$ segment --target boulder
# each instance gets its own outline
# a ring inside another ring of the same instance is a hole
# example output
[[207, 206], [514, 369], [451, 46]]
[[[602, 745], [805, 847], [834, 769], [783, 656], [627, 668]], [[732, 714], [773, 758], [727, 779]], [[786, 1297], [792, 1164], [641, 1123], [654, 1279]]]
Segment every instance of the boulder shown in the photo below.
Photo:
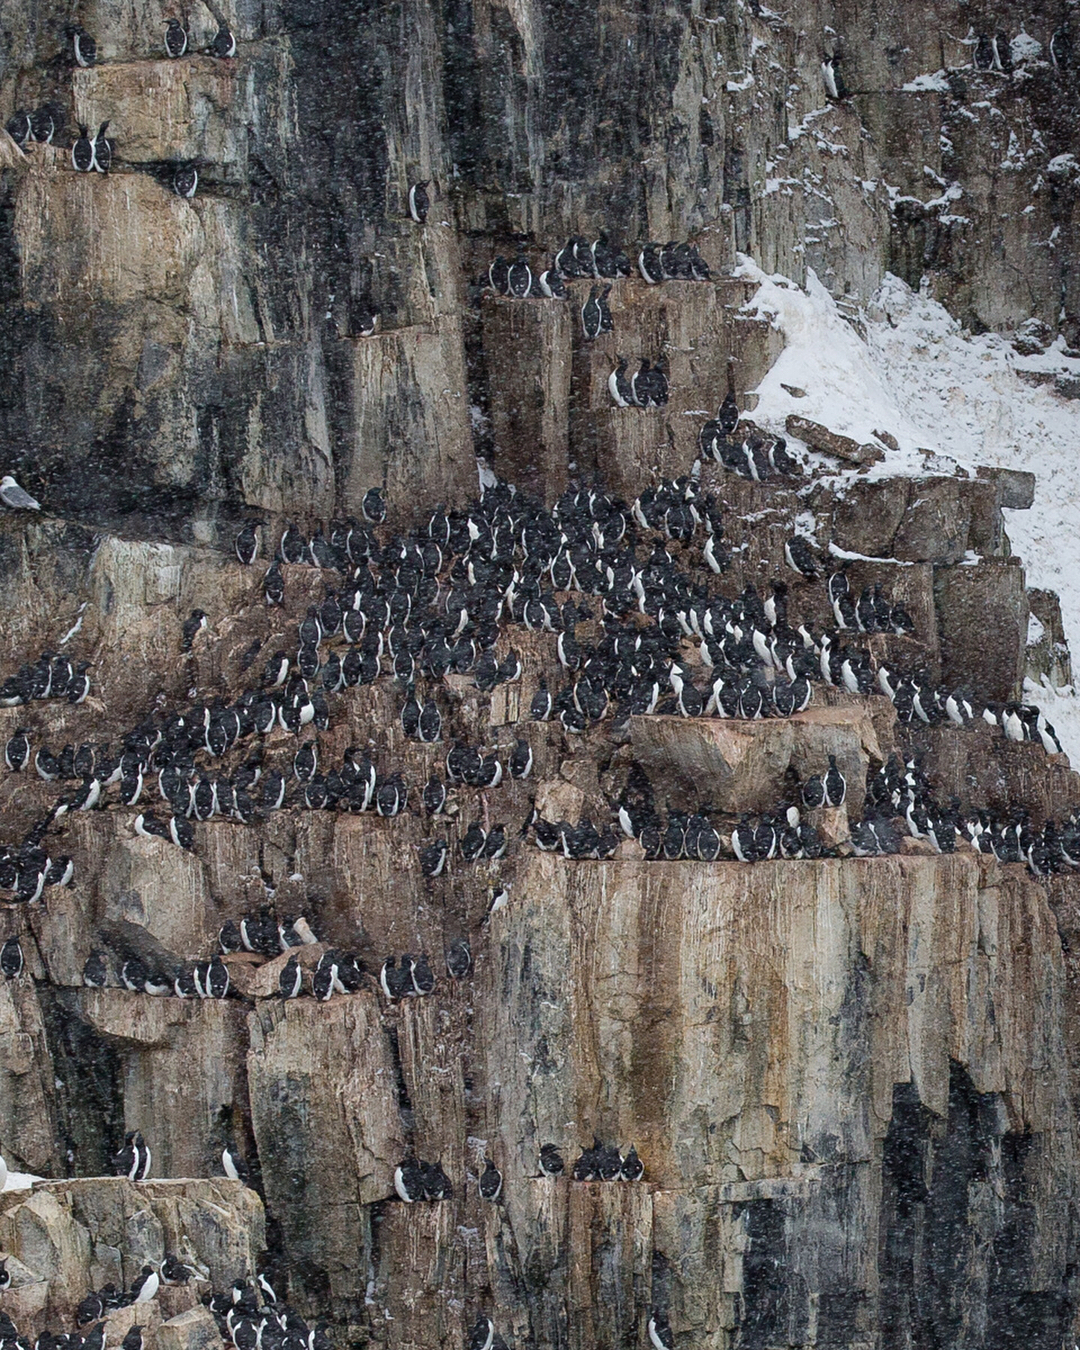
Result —
[[861, 444], [852, 438], [832, 431], [828, 428], [796, 414], [789, 414], [786, 420], [786, 430], [788, 435], [805, 443], [813, 450], [855, 465], [869, 465], [884, 459], [885, 455], [883, 448], [872, 443]]

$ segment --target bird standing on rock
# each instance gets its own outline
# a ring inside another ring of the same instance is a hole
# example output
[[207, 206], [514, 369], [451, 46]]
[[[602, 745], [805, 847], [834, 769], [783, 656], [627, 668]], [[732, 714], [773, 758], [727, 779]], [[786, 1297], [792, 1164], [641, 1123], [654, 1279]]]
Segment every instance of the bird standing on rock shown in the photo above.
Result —
[[0, 480], [0, 501], [11, 510], [41, 510], [40, 503], [21, 488], [12, 475], [4, 475]]
[[186, 53], [188, 42], [188, 34], [179, 20], [174, 17], [167, 20], [166, 26], [165, 43], [166, 54], [172, 59], [178, 59]]

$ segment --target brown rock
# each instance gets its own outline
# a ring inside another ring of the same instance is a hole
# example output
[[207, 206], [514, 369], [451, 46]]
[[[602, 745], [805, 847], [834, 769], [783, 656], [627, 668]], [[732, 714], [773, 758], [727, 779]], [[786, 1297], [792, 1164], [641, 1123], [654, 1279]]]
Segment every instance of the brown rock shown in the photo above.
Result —
[[913, 480], [908, 506], [893, 539], [894, 556], [902, 560], [948, 563], [961, 561], [967, 549], [970, 518], [970, 504], [957, 479], [951, 478]]
[[195, 1306], [163, 1322], [157, 1329], [155, 1340], [156, 1350], [210, 1350], [222, 1343], [215, 1320], [209, 1309], [202, 1306]]
[[814, 450], [856, 465], [868, 465], [884, 459], [884, 450], [872, 444], [861, 444], [849, 437], [833, 432], [826, 427], [795, 414], [789, 414], [785, 424], [788, 435], [804, 442]]
[[848, 485], [834, 507], [832, 519], [832, 540], [842, 549], [867, 556], [887, 558], [895, 557], [893, 542], [906, 510], [910, 488], [910, 479], [897, 478], [871, 483], [856, 481]]
[[1022, 677], [1028, 625], [1028, 606], [1022, 570], [999, 563], [986, 562], [973, 566], [935, 568], [935, 591], [941, 644], [942, 678], [947, 685], [979, 691], [979, 697], [988, 701], [1007, 701], [1015, 697]]

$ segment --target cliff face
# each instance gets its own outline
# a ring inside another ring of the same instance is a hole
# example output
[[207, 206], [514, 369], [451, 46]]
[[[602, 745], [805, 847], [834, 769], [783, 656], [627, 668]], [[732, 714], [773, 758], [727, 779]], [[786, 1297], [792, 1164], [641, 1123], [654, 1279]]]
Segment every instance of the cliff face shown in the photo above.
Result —
[[[504, 622], [494, 651], [521, 655], [522, 677], [484, 693], [471, 672], [419, 681], [443, 713], [442, 742], [424, 746], [402, 732], [403, 685], [389, 676], [327, 695], [329, 726], [305, 728], [326, 773], [355, 745], [411, 789], [402, 816], [308, 809], [292, 774], [298, 739], [281, 725], [197, 769], [226, 779], [253, 753], [289, 778], [288, 805], [255, 823], [197, 822], [190, 850], [134, 830], [139, 808], [169, 815], [149, 768], [141, 804], [66, 813], [48, 828], [48, 851], [73, 858], [74, 881], [27, 905], [0, 891], [0, 941], [19, 936], [27, 968], [0, 983], [0, 1153], [47, 1181], [0, 1199], [0, 1243], [14, 1276], [0, 1303], [24, 1331], [67, 1330], [80, 1297], [177, 1251], [206, 1277], [189, 1291], [165, 1286], [145, 1316], [150, 1350], [209, 1350], [219, 1330], [197, 1299], [269, 1265], [305, 1316], [327, 1316], [336, 1346], [459, 1347], [484, 1313], [508, 1344], [580, 1350], [647, 1345], [650, 1311], [668, 1314], [677, 1348], [1066, 1347], [1077, 1321], [1076, 883], [970, 850], [940, 855], [911, 838], [888, 857], [855, 857], [848, 841], [870, 781], [892, 754], [916, 757], [940, 801], [1059, 822], [1079, 799], [1068, 761], [983, 724], [900, 722], [886, 697], [817, 684], [805, 713], [761, 721], [609, 714], [578, 735], [528, 716], [534, 692], [567, 684], [551, 634]], [[1040, 5], [1011, 45], [1012, 73], [973, 68], [974, 38], [1002, 22], [981, 4], [535, 3], [241, 4], [222, 15], [239, 42], [235, 59], [208, 56], [217, 10], [187, 15], [193, 55], [165, 60], [160, 6], [81, 5], [99, 63], [77, 70], [65, 58], [66, 9], [11, 1], [0, 51], [0, 104], [9, 112], [50, 104], [63, 128], [49, 147], [0, 138], [0, 426], [5, 464], [46, 509], [0, 514], [0, 679], [48, 649], [93, 662], [88, 699], [0, 707], [0, 742], [27, 726], [33, 747], [107, 743], [180, 709], [234, 702], [348, 571], [284, 562], [284, 604], [266, 604], [262, 577], [287, 522], [328, 533], [380, 485], [390, 512], [378, 544], [478, 495], [477, 462], [547, 505], [581, 484], [626, 500], [692, 469], [702, 423], [734, 381], [745, 416], [785, 343], [736, 253], [804, 284], [811, 269], [854, 319], [888, 270], [927, 288], [973, 329], [1045, 324], [1040, 342], [1078, 343], [1075, 76], [1049, 57], [1070, 5]], [[792, 615], [818, 635], [835, 621], [825, 589], [782, 563], [795, 528], [843, 562], [854, 595], [878, 584], [913, 626], [856, 639], [872, 663], [996, 705], [1019, 698], [1024, 676], [1069, 677], [1055, 596], [1028, 590], [1002, 512], [1032, 504], [1024, 474], [961, 471], [927, 452], [922, 472], [893, 472], [891, 427], [864, 444], [803, 420], [787, 434], [816, 452], [805, 477], [758, 483], [706, 462], [699, 483], [722, 507], [728, 570], [706, 575], [698, 535], [667, 547], [714, 597], [787, 578]], [[741, 814], [771, 811], [832, 754], [848, 779], [847, 805], [812, 817], [836, 856], [762, 863], [651, 861], [628, 839], [604, 862], [539, 851], [529, 820], [608, 823], [632, 770], [646, 772], [661, 814], [707, 805], [730, 831]], [[281, 1000], [277, 981], [287, 958], [231, 953], [228, 1000], [184, 999], [83, 984], [92, 951], [169, 970], [217, 951], [219, 929], [265, 906], [308, 919], [318, 941], [300, 953], [308, 977], [327, 950], [354, 952], [367, 971], [355, 993]], [[489, 261], [523, 246], [537, 272], [571, 234], [626, 243], [692, 238], [711, 267], [711, 281], [614, 282], [611, 332], [585, 342], [580, 314], [590, 283], [571, 279], [568, 300], [511, 300], [483, 287]], [[456, 740], [508, 757], [520, 737], [534, 754], [529, 778], [453, 790], [433, 819], [419, 795]], [[0, 774], [0, 843], [16, 848], [72, 783], [45, 782], [30, 769]], [[625, 353], [665, 361], [672, 397], [660, 408], [614, 408], [606, 381]], [[571, 1163], [596, 1138], [643, 1158], [641, 1183], [572, 1182]], [[387, 955], [428, 953], [437, 979], [431, 996], [388, 1001], [375, 978]], [[454, 1193], [440, 1203], [400, 1203], [393, 1173], [407, 1153], [443, 1165]], [[76, 125], [108, 121], [116, 152], [110, 174], [76, 174], [68, 152]], [[154, 1181], [104, 1180], [125, 1131], [153, 1144]], [[471, 822], [507, 823], [507, 856], [466, 865], [459, 844]], [[263, 549], [254, 567], [235, 560], [239, 522], [258, 521]], [[219, 1176], [227, 1139], [253, 1167], [253, 1189]], [[451, 852], [443, 875], [422, 876], [417, 850], [444, 837]], [[443, 958], [466, 939], [475, 964], [465, 980], [450, 979]], [[837, 55], [849, 96], [827, 101], [820, 67]], [[434, 181], [426, 224], [408, 218], [408, 189]], [[498, 1204], [477, 1194], [486, 1156], [504, 1175]], [[601, 601], [591, 596], [578, 639], [602, 642]], [[554, 1142], [567, 1160], [559, 1179], [539, 1175], [538, 1153]], [[170, 190], [179, 164], [199, 166], [194, 198]], [[198, 608], [208, 627], [183, 651], [182, 624]], [[447, 549], [440, 594], [467, 583]], [[705, 687], [696, 638], [679, 651]], [[637, 566], [647, 563], [654, 529], [639, 531]]]

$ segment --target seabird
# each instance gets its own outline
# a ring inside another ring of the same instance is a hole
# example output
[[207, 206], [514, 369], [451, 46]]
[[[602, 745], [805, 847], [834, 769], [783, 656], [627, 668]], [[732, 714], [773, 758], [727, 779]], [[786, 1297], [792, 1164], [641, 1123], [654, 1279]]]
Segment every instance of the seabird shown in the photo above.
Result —
[[828, 806], [835, 807], [842, 805], [846, 797], [846, 780], [837, 765], [835, 755], [830, 754], [828, 758], [829, 762], [829, 768], [823, 778], [823, 786], [825, 802]]
[[532, 274], [523, 251], [519, 249], [514, 263], [508, 268], [507, 277], [507, 291], [509, 295], [518, 298], [524, 298], [528, 297], [532, 284]]
[[361, 503], [361, 513], [365, 520], [372, 524], [381, 524], [386, 520], [387, 510], [381, 487], [373, 487], [366, 492]]
[[644, 1167], [633, 1144], [622, 1162], [621, 1171], [621, 1179], [630, 1182], [635, 1182], [641, 1180], [644, 1174]]
[[96, 171], [102, 173], [107, 173], [111, 167], [112, 156], [113, 152], [112, 142], [108, 140], [105, 134], [110, 123], [106, 119], [99, 127], [93, 143], [94, 162], [93, 166]]
[[536, 281], [541, 294], [546, 298], [559, 299], [565, 299], [567, 295], [565, 284], [560, 274], [553, 268], [542, 271]]
[[235, 56], [237, 48], [236, 40], [232, 32], [226, 26], [220, 26], [208, 49], [210, 54], [218, 58], [227, 59]]
[[454, 980], [461, 980], [468, 976], [472, 968], [472, 960], [470, 947], [467, 939], [460, 939], [449, 948], [446, 954], [446, 964], [448, 973]]
[[26, 768], [30, 761], [31, 747], [27, 730], [21, 727], [16, 729], [6, 743], [4, 757], [7, 768], [13, 772], [20, 772]]
[[130, 1292], [134, 1303], [148, 1302], [155, 1298], [161, 1281], [158, 1273], [149, 1265], [144, 1265], [141, 1271], [132, 1284]]
[[178, 19], [170, 17], [166, 24], [166, 31], [164, 40], [166, 53], [169, 58], [178, 59], [185, 54], [188, 44], [188, 34]]
[[72, 41], [73, 53], [76, 64], [84, 68], [92, 67], [95, 63], [97, 51], [94, 39], [81, 26], [73, 25], [66, 30]]
[[0, 480], [0, 501], [11, 510], [41, 510], [40, 503], [21, 488], [12, 475], [4, 475]]
[[483, 853], [486, 840], [486, 835], [480, 822], [474, 820], [459, 841], [459, 849], [465, 861], [471, 863], [477, 861]]
[[208, 627], [207, 615], [201, 609], [194, 609], [182, 627], [182, 634], [181, 651], [186, 652], [191, 651], [197, 634]]
[[420, 858], [422, 874], [427, 877], [438, 877], [443, 873], [449, 853], [447, 842], [444, 838], [434, 843], [420, 848]]
[[585, 339], [590, 340], [596, 339], [602, 331], [603, 316], [599, 302], [600, 288], [594, 285], [590, 289], [589, 297], [582, 306], [581, 314], [582, 326]]
[[139, 1325], [134, 1325], [128, 1330], [121, 1343], [121, 1350], [143, 1350], [144, 1341], [143, 1340], [142, 1327]]
[[106, 985], [108, 976], [107, 962], [103, 954], [96, 950], [90, 953], [84, 965], [82, 975], [84, 985], [88, 987], [101, 988]]
[[8, 121], [5, 128], [8, 134], [21, 149], [32, 138], [33, 128], [30, 113], [25, 110], [18, 110]]
[[468, 1346], [468, 1350], [492, 1350], [494, 1335], [494, 1325], [490, 1318], [482, 1315], [477, 1319], [470, 1333]]
[[414, 184], [409, 188], [408, 197], [408, 203], [410, 218], [416, 223], [423, 225], [426, 221], [430, 206], [430, 199], [427, 190], [431, 180], [424, 180]]
[[297, 998], [302, 990], [303, 972], [295, 955], [288, 960], [279, 975], [279, 994], [282, 1000], [287, 1000]]
[[501, 255], [497, 255], [489, 266], [488, 273], [489, 283], [497, 295], [504, 296], [509, 293], [509, 279], [510, 265], [507, 259]]
[[162, 1282], [168, 1285], [176, 1285], [180, 1286], [188, 1284], [193, 1273], [192, 1269], [184, 1263], [173, 1253], [166, 1253], [165, 1257], [160, 1266], [160, 1271]]
[[436, 815], [441, 813], [446, 802], [446, 786], [437, 774], [432, 773], [423, 790], [423, 802], [428, 815]]
[[395, 1169], [393, 1181], [395, 1190], [400, 1199], [406, 1203], [413, 1203], [425, 1199], [424, 1177], [420, 1165], [414, 1155], [409, 1155]]
[[502, 1190], [503, 1178], [501, 1174], [490, 1157], [486, 1157], [484, 1169], [479, 1178], [479, 1192], [482, 1199], [493, 1203], [498, 1200]]
[[198, 171], [194, 164], [180, 164], [175, 169], [172, 182], [172, 191], [179, 197], [189, 200], [195, 196], [197, 190], [199, 178]]
[[259, 539], [256, 522], [248, 521], [234, 538], [234, 550], [239, 561], [245, 565], [251, 565], [258, 555]]
[[847, 97], [847, 91], [840, 68], [841, 58], [836, 54], [826, 57], [821, 66], [822, 76], [827, 96], [834, 101], [840, 101]]
[[806, 538], [800, 535], [795, 535], [785, 543], [784, 548], [785, 559], [788, 565], [805, 577], [813, 579], [817, 576], [817, 560], [809, 543]]
[[664, 280], [664, 275], [660, 260], [660, 245], [654, 241], [645, 244], [639, 253], [638, 260], [638, 268], [644, 280], [650, 284], [658, 284]]
[[541, 1147], [539, 1158], [540, 1171], [544, 1176], [557, 1177], [565, 1171], [565, 1164], [560, 1151], [554, 1144], [548, 1143]]
[[24, 956], [18, 936], [12, 936], [5, 941], [0, 951], [0, 971], [8, 980], [16, 978], [22, 973], [24, 966]]
[[650, 1341], [655, 1350], [674, 1350], [674, 1339], [667, 1314], [660, 1309], [654, 1308], [648, 1322], [648, 1333]]
[[612, 398], [616, 405], [622, 407], [629, 407], [637, 402], [632, 381], [626, 378], [627, 358], [619, 356], [616, 369], [611, 372], [608, 379], [608, 387]]
[[234, 1142], [230, 1140], [225, 1144], [221, 1156], [221, 1160], [224, 1173], [228, 1179], [246, 1184], [249, 1177], [249, 1169], [237, 1150]]

